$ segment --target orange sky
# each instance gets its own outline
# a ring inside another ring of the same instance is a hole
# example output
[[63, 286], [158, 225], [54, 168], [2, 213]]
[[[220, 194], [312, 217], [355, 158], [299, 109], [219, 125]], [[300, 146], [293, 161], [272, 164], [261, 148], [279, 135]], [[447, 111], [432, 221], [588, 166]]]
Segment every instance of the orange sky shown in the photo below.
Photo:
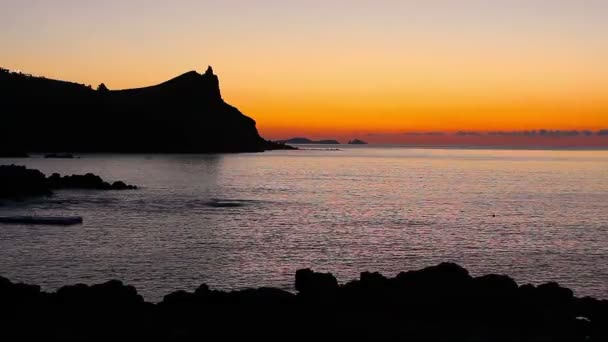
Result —
[[311, 1], [303, 3], [263, 0], [254, 3], [242, 0], [212, 1], [182, 1], [177, 5], [157, 0], [123, 2], [112, 0], [106, 2], [59, 0], [51, 2], [7, 0], [0, 17], [0, 65], [39, 75], [96, 85], [104, 81], [112, 90], [158, 83], [192, 69], [202, 72], [210, 63], [219, 75], [224, 99], [256, 120], [261, 133], [267, 138], [276, 139], [298, 136], [347, 139], [356, 136], [364, 138], [371, 133], [384, 133], [383, 138], [372, 137], [368, 140], [401, 141], [398, 133], [416, 131], [563, 129], [608, 129], [608, 21], [605, 16], [608, 6], [605, 1], [544, 1], [540, 0], [493, 2], [469, 0], [460, 2], [434, 1]]

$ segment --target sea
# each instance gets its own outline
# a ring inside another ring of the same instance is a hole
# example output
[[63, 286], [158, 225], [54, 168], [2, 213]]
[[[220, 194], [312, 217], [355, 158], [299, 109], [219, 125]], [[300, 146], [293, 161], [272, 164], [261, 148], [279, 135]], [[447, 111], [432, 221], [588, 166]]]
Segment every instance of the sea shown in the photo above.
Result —
[[65, 175], [92, 172], [109, 181], [121, 180], [141, 187], [133, 191], [61, 190], [50, 197], [0, 205], [0, 215], [82, 216], [83, 225], [53, 226], [0, 225], [0, 275], [13, 281], [37, 284], [50, 291], [74, 283], [97, 284], [114, 278], [135, 286], [146, 300], [156, 302], [175, 290], [194, 291], [201, 283], [223, 290], [268, 286], [293, 291], [295, 270], [306, 268], [333, 273], [341, 283], [358, 278], [361, 271], [377, 271], [389, 276], [446, 262], [457, 262], [476, 276], [493, 273], [511, 275], [519, 284], [555, 281], [574, 290], [576, 295], [608, 299], [608, 151], [470, 149], [385, 146], [311, 146], [295, 151], [275, 151], [251, 154], [187, 155], [81, 155], [76, 159], [45, 159], [41, 156], [25, 159], [0, 159], [0, 164], [15, 164], [37, 169], [49, 175], [56, 172]]

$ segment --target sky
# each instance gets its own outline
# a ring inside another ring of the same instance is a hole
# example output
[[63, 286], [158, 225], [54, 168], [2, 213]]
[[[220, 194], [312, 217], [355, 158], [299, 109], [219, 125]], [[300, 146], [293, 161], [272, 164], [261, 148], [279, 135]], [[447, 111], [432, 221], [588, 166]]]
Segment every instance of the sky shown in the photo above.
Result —
[[[412, 135], [420, 132], [495, 131], [510, 132], [537, 129], [566, 130], [596, 130], [608, 128], [608, 1], [518, 0], [505, 1], [449, 0], [404, 1], [380, 0], [309, 0], [305, 1], [245, 0], [125, 0], [0, 0], [0, 66], [33, 74], [95, 85], [104, 82], [111, 90], [156, 84], [190, 70], [202, 72], [211, 64], [219, 76], [224, 99], [256, 120], [261, 133], [265, 138], [278, 139], [299, 136], [346, 139], [357, 137], [379, 142], [394, 142], [447, 139], [439, 135]], [[514, 134], [500, 136], [500, 140], [521, 138]]]

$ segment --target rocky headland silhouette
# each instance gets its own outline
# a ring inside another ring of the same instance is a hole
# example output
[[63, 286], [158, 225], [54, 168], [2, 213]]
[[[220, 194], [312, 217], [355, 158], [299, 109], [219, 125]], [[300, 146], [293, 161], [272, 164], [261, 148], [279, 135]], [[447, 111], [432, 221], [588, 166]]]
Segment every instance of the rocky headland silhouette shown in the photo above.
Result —
[[224, 101], [221, 95], [218, 78], [210, 66], [204, 74], [191, 71], [161, 84], [144, 88], [121, 90], [110, 90], [103, 84], [94, 89], [90, 86], [13, 72], [0, 68], [0, 107], [3, 115], [0, 121], [4, 133], [0, 135], [0, 155], [12, 155], [27, 152], [55, 152], [166, 153], [203, 153], [258, 152], [275, 149], [289, 149], [289, 146], [268, 141], [262, 138], [257, 131], [255, 121]]
[[126, 184], [122, 181], [118, 181], [111, 183], [106, 182], [100, 177], [91, 173], [80, 175], [62, 176], [56, 173], [48, 177], [38, 170], [34, 169], [29, 169], [24, 166], [10, 165], [0, 165], [0, 199], [13, 200], [20, 200], [38, 196], [48, 196], [53, 194], [53, 190], [72, 189], [109, 190], [133, 190], [138, 188], [135, 186]]
[[160, 303], [146, 302], [133, 287], [116, 280], [93, 286], [80, 284], [62, 287], [55, 292], [43, 292], [39, 286], [14, 283], [0, 276], [0, 319], [4, 326], [0, 333], [5, 339], [66, 341], [151, 340], [173, 341], [212, 340], [345, 341], [349, 340], [390, 341], [606, 341], [608, 337], [608, 301], [590, 298], [576, 298], [572, 291], [555, 283], [519, 286], [513, 279], [503, 275], [472, 277], [466, 269], [450, 262], [416, 271], [403, 272], [390, 279], [378, 273], [362, 273], [360, 278], [341, 285], [330, 273], [317, 273], [309, 269], [299, 270], [295, 276], [296, 294], [275, 288], [246, 289], [228, 292], [213, 290], [204, 284], [193, 292], [179, 291], [166, 295]]

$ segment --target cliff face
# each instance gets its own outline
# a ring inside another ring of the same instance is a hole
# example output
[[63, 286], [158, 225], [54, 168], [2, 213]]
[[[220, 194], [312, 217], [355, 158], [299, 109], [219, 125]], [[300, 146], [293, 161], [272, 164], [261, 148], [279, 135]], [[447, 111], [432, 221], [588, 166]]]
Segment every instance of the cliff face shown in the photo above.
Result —
[[256, 152], [284, 147], [266, 141], [258, 135], [255, 121], [222, 100], [218, 79], [211, 67], [203, 74], [192, 71], [158, 85], [144, 88], [113, 91], [101, 86], [97, 90], [78, 84], [0, 71], [0, 93], [1, 119], [0, 149], [4, 152], [55, 152], [62, 151], [81, 152], [204, 153], [227, 152]]

